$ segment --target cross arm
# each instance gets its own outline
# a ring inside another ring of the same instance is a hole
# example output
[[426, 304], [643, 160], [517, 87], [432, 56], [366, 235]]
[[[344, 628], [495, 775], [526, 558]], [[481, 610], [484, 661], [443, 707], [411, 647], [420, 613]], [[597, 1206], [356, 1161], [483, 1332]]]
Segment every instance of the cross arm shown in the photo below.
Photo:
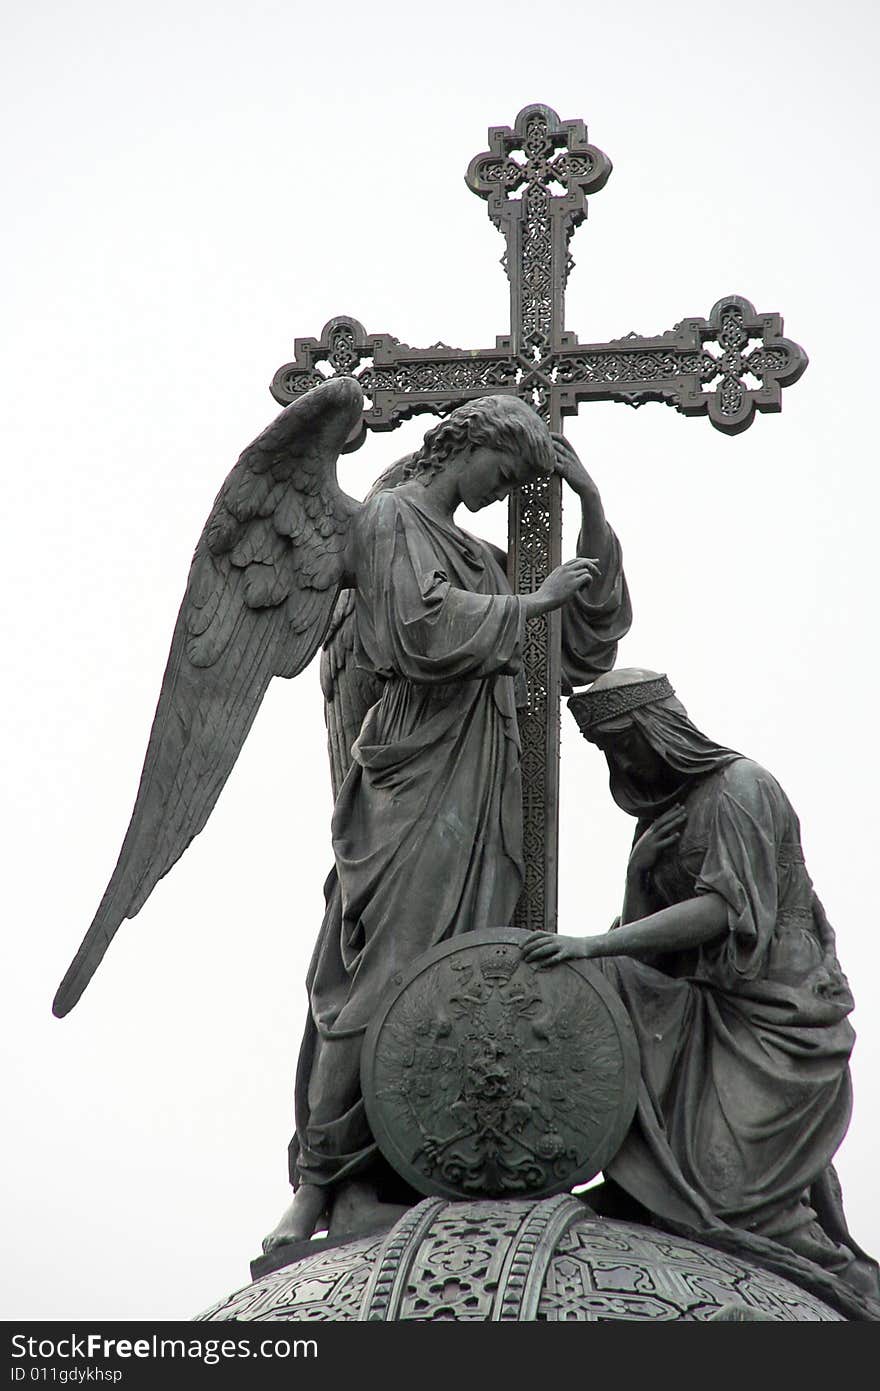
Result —
[[422, 412], [444, 416], [464, 402], [491, 393], [516, 392], [520, 366], [512, 354], [510, 337], [497, 337], [494, 349], [455, 349], [441, 343], [425, 349], [413, 348], [388, 334], [370, 334], [353, 318], [341, 315], [327, 322], [318, 338], [296, 338], [294, 346], [294, 359], [277, 370], [271, 385], [272, 395], [284, 405], [334, 374], [354, 375], [362, 387], [368, 402], [359, 434], [346, 447], [348, 451], [360, 447], [367, 429], [382, 431], [394, 429], [404, 420]]
[[717, 302], [707, 319], [687, 318], [663, 335], [651, 338], [634, 334], [604, 343], [580, 344], [574, 334], [563, 333], [552, 363], [548, 365], [561, 416], [574, 414], [582, 400], [619, 400], [636, 407], [652, 400], [662, 401], [686, 415], [707, 414], [714, 427], [733, 436], [750, 427], [756, 412], [780, 412], [782, 388], [796, 382], [808, 365], [807, 355], [799, 345], [782, 336], [783, 320], [777, 313], [759, 314], [747, 299], [731, 295]]

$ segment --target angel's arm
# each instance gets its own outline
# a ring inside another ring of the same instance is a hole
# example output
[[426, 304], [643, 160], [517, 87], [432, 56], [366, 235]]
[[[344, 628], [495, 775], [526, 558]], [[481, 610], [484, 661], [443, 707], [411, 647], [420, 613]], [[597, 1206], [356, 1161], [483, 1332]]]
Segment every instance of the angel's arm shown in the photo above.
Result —
[[[562, 608], [562, 639], [563, 689], [568, 694], [574, 687], [587, 685], [614, 666], [619, 642], [632, 625], [632, 610], [623, 567], [620, 543], [606, 516], [598, 489], [574, 450], [562, 434], [553, 435], [557, 471], [577, 497], [580, 505], [580, 526], [576, 549], [576, 558], [595, 560], [599, 572], [590, 584], [582, 587]], [[507, 568], [508, 556], [502, 549], [490, 544], [490, 548], [501, 567]]]
[[369, 604], [378, 660], [392, 672], [420, 685], [476, 679], [514, 670], [519, 666], [522, 623], [521, 600], [510, 593], [486, 593], [460, 588], [450, 580], [443, 538], [391, 493], [377, 498], [365, 510], [358, 527], [358, 580], [363, 600]]
[[621, 547], [613, 528], [608, 523], [598, 488], [571, 445], [560, 433], [553, 436], [557, 471], [579, 500], [581, 516], [576, 552], [578, 557], [590, 557], [597, 562], [599, 573], [595, 581], [562, 610], [562, 662], [565, 690], [588, 684], [613, 667], [619, 642], [629, 630], [632, 620], [631, 604], [623, 567]]

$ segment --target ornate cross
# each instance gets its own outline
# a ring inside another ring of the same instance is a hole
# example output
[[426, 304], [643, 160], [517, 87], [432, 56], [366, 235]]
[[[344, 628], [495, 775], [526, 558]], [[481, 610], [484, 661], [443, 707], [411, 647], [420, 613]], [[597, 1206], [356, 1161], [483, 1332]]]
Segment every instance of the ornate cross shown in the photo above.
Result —
[[[582, 120], [562, 121], [550, 107], [532, 104], [519, 112], [513, 127], [490, 128], [489, 149], [472, 159], [465, 178], [470, 189], [488, 201], [489, 216], [506, 238], [505, 266], [511, 291], [510, 331], [488, 349], [412, 348], [387, 334], [370, 334], [352, 317], [332, 318], [318, 338], [296, 338], [293, 361], [281, 367], [272, 381], [272, 395], [284, 405], [335, 373], [356, 375], [368, 400], [359, 444], [367, 429], [389, 430], [418, 413], [444, 415], [467, 400], [491, 393], [515, 393], [534, 406], [553, 431], [586, 400], [618, 400], [636, 406], [659, 400], [687, 415], [707, 414], [713, 426], [731, 435], [749, 428], [756, 411], [775, 412], [781, 409], [781, 388], [797, 381], [808, 363], [802, 348], [783, 337], [779, 314], [758, 314], [748, 301], [736, 295], [717, 301], [707, 319], [690, 317], [658, 337], [629, 336], [603, 343], [582, 343], [564, 328], [564, 290], [572, 262], [568, 249], [572, 234], [587, 215], [587, 196], [603, 188], [612, 170], [608, 157], [589, 143]], [[559, 766], [560, 624], [558, 613], [528, 621], [523, 654], [529, 702], [520, 714], [526, 883], [514, 921], [518, 927], [556, 930]], [[509, 505], [509, 573], [514, 592], [531, 593], [561, 560], [561, 488], [555, 476], [516, 491]]]

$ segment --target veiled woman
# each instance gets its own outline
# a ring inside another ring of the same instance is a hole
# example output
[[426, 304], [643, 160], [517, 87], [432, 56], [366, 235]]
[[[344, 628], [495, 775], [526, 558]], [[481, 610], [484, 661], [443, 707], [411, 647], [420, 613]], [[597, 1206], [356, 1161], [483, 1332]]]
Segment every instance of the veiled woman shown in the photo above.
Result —
[[692, 724], [665, 676], [642, 670], [618, 670], [569, 701], [583, 734], [607, 757], [612, 795], [621, 808], [638, 819], [619, 927], [582, 940], [538, 934], [524, 948], [527, 959], [546, 963], [576, 957], [597, 958], [626, 1005], [637, 1035], [642, 1063], [637, 1119], [605, 1176], [654, 1216], [695, 1229], [728, 1226], [773, 1240], [876, 1295], [876, 1268], [848, 1235], [830, 1162], [846, 1131], [852, 1109], [848, 1060], [855, 1039], [847, 1017], [854, 1004], [836, 955], [834, 935], [805, 868], [797, 816], [775, 778], [756, 763], [706, 737]]
[[[382, 1167], [366, 1119], [359, 1074], [362, 1037], [389, 980], [431, 946], [457, 933], [509, 922], [523, 884], [517, 688], [524, 620], [564, 606], [564, 648], [571, 679], [581, 684], [613, 665], [617, 640], [629, 627], [630, 611], [616, 539], [607, 524], [594, 486], [570, 446], [552, 438], [537, 414], [513, 397], [487, 397], [461, 408], [427, 434], [422, 450], [403, 467], [403, 482], [374, 491], [354, 525], [349, 560], [355, 665], [376, 690], [351, 752], [352, 762], [338, 789], [332, 824], [335, 870], [328, 881], [326, 913], [308, 977], [310, 1009], [296, 1080], [297, 1131], [290, 1148], [294, 1202], [264, 1244], [266, 1249], [310, 1235], [324, 1210], [332, 1210], [332, 1232], [355, 1230], [384, 1216], [373, 1186]], [[556, 469], [582, 499], [582, 526], [577, 558], [562, 566], [531, 596], [510, 593], [501, 553], [457, 527], [452, 516], [461, 502], [472, 512]]]

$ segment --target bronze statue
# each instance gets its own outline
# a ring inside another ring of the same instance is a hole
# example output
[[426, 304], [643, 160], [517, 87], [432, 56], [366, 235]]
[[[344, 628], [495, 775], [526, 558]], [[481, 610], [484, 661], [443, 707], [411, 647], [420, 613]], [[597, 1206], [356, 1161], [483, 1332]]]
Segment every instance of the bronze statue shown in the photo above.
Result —
[[643, 1062], [639, 1101], [631, 1132], [606, 1171], [610, 1194], [621, 1190], [661, 1223], [708, 1230], [724, 1224], [755, 1238], [770, 1238], [877, 1298], [877, 1266], [854, 1243], [845, 1226], [839, 1187], [830, 1163], [848, 1127], [852, 1105], [848, 1059], [855, 1039], [847, 1017], [854, 1002], [836, 956], [835, 937], [805, 867], [798, 819], [779, 783], [761, 766], [704, 736], [691, 722], [665, 676], [631, 668], [606, 675], [568, 702], [583, 733], [607, 758], [612, 796], [621, 808], [638, 819], [620, 919], [608, 933], [582, 939], [534, 933], [523, 949], [528, 961], [548, 963], [577, 958], [597, 959], [620, 995], [636, 1030]]
[[[353, 555], [353, 595], [342, 595], [322, 666], [336, 804], [332, 823], [336, 866], [327, 884], [327, 909], [307, 981], [311, 1005], [296, 1078], [297, 1130], [290, 1148], [290, 1175], [296, 1196], [264, 1248], [306, 1238], [324, 1216], [334, 1235], [392, 1216], [384, 1195], [410, 1197], [383, 1163], [366, 1120], [360, 1080], [362, 1038], [389, 980], [428, 949], [452, 936], [509, 922], [523, 886], [522, 825], [517, 719], [522, 624], [529, 616], [563, 606], [563, 641], [568, 677], [580, 683], [610, 667], [631, 618], [617, 539], [606, 522], [597, 491], [570, 445], [549, 433], [534, 412], [510, 398], [492, 396], [462, 407], [427, 435], [421, 452], [386, 473], [365, 509]], [[462, 531], [452, 521], [459, 501], [474, 512], [533, 478], [538, 470], [558, 472], [582, 502], [578, 555], [529, 596], [510, 595], [502, 553]]]
[[[488, 396], [466, 404], [429, 432], [420, 451], [385, 477], [364, 505], [339, 490], [334, 465], [349, 436], [360, 431], [363, 391], [351, 377], [329, 379], [290, 405], [244, 453], [222, 487], [198, 544], [175, 630], [132, 818], [108, 890], [54, 1001], [60, 1016], [76, 1004], [123, 918], [133, 917], [209, 818], [273, 675], [295, 676], [308, 664], [332, 626], [324, 672], [336, 801], [332, 824], [336, 867], [329, 883], [327, 911], [309, 978], [311, 1010], [299, 1068], [297, 1137], [292, 1147], [296, 1203], [273, 1236], [274, 1243], [310, 1234], [331, 1196], [338, 1228], [362, 1222], [374, 1196], [362, 1186], [376, 1154], [358, 1090], [361, 1035], [388, 979], [427, 947], [453, 934], [508, 921], [521, 891], [523, 872], [517, 697], [524, 625], [532, 617], [566, 607], [564, 644], [572, 680], [582, 684], [609, 668], [631, 617], [617, 541], [605, 520], [597, 491], [573, 450], [516, 396]], [[583, 524], [576, 558], [557, 568], [532, 595], [511, 594], [500, 553], [456, 527], [452, 516], [461, 502], [473, 513], [525, 483], [557, 473], [581, 497]]]
[[[803, 864], [797, 818], [772, 775], [694, 728], [665, 678], [644, 670], [609, 674], [631, 617], [619, 546], [589, 475], [558, 429], [587, 400], [662, 401], [733, 436], [779, 402], [807, 365], [803, 350], [782, 336], [782, 319], [733, 294], [660, 336], [585, 343], [563, 327], [570, 238], [611, 169], [582, 126], [535, 104], [491, 135], [466, 176], [506, 239], [511, 329], [489, 349], [412, 348], [344, 316], [330, 320], [319, 339], [301, 339], [271, 388], [287, 408], [243, 454], [221, 489], [196, 550], [167, 665], [132, 818], [109, 887], [54, 1001], [59, 1016], [75, 1005], [123, 919], [133, 917], [209, 818], [273, 676], [297, 676], [323, 645], [321, 668], [335, 806], [326, 908], [307, 981], [310, 1007], [296, 1075], [296, 1132], [289, 1148], [294, 1200], [264, 1244], [266, 1269], [299, 1259], [296, 1247], [326, 1221], [331, 1238], [393, 1226], [360, 1302], [364, 1317], [396, 1317], [422, 1242], [444, 1205], [406, 1186], [425, 1175], [393, 1154], [400, 1099], [412, 1096], [412, 1060], [445, 1022], [430, 987], [416, 1019], [404, 993], [437, 959], [451, 957], [437, 977], [458, 1008], [466, 1095], [452, 1098], [458, 1143], [462, 1105], [471, 1101], [468, 1138], [491, 1139], [485, 1208], [467, 1209], [463, 1241], [475, 1221], [506, 1232], [491, 1280], [483, 1258], [465, 1318], [483, 1300], [494, 1318], [536, 1318], [544, 1275], [582, 1221], [587, 1202], [560, 1190], [605, 1165], [606, 1183], [588, 1198], [638, 1262], [647, 1224], [783, 1272], [857, 1317], [879, 1318], [877, 1267], [849, 1236], [832, 1161], [850, 1117], [851, 998], [831, 931]], [[556, 925], [559, 691], [593, 683], [570, 703], [586, 735], [607, 753], [616, 801], [639, 820], [621, 917], [611, 932], [583, 940], [520, 930]], [[340, 491], [334, 470], [339, 453], [423, 410], [443, 417], [417, 452], [387, 469], [362, 504]], [[384, 1136], [375, 1090], [375, 1024], [395, 992], [403, 1070]], [[509, 557], [458, 527], [454, 515], [509, 496]], [[523, 1163], [541, 1200], [510, 1202], [502, 1173], [512, 1139], [560, 1170]], [[618, 1013], [617, 1052], [567, 997], [562, 986], [607, 999]], [[582, 524], [575, 559], [561, 565], [561, 481], [580, 499]], [[601, 1076], [587, 1045], [605, 1065], [612, 1144], [591, 1154]], [[692, 1293], [674, 1307], [706, 1312], [699, 1250]], [[412, 1144], [434, 1164], [440, 1142], [421, 1122]], [[583, 957], [602, 963], [542, 973], [523, 962], [543, 966]], [[630, 1309], [631, 1270], [610, 1307]], [[593, 1288], [564, 1307], [596, 1309]], [[458, 1243], [454, 1269], [464, 1271], [469, 1248]], [[430, 1285], [417, 1316], [437, 1305]], [[529, 1028], [503, 1027], [507, 1009]], [[649, 1317], [671, 1308], [664, 1294]]]

